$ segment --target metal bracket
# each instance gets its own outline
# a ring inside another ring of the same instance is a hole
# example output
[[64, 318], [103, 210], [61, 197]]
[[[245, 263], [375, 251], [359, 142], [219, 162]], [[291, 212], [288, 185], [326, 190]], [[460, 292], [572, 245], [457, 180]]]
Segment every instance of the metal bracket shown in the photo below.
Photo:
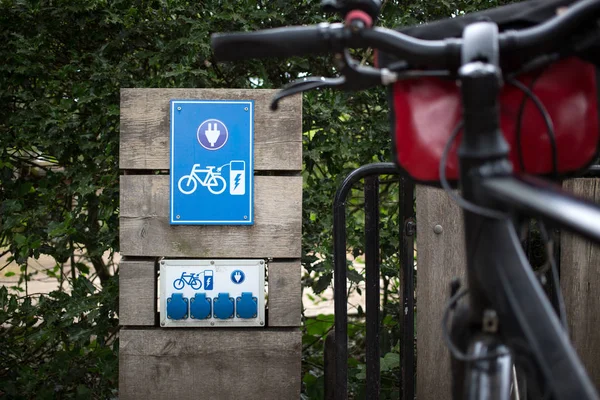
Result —
[[416, 234], [417, 227], [416, 222], [413, 218], [409, 218], [405, 221], [405, 225], [404, 234], [407, 236], [412, 236]]
[[489, 333], [497, 333], [499, 325], [499, 320], [496, 311], [491, 309], [485, 309], [483, 317], [483, 331]]

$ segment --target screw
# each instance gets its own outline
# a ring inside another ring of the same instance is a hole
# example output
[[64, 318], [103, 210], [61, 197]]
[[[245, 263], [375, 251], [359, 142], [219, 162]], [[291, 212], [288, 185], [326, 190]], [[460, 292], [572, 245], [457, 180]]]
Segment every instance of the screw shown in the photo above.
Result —
[[240, 318], [240, 315], [238, 314], [236, 314], [237, 318]]
[[245, 106], [244, 111], [248, 111], [249, 109], [250, 108], [246, 107]]
[[441, 234], [443, 232], [443, 228], [442, 226], [438, 224], [439, 225], [435, 225], [433, 229], [435, 234]]
[[164, 265], [165, 265], [165, 261], [161, 261], [161, 264]]
[[215, 326], [213, 325], [216, 323], [212, 322], [210, 324], [211, 326]]
[[214, 261], [210, 261], [210, 264], [213, 265], [214, 265], [215, 262]]
[[171, 298], [170, 298], [166, 300], [168, 301], [166, 302], [171, 302]]
[[180, 215], [176, 215], [176, 219], [180, 219], [181, 218]]
[[238, 302], [242, 299], [239, 298], [237, 298], [236, 301]]
[[263, 321], [260, 321], [260, 324], [261, 326], [265, 324], [264, 323]]
[[165, 322], [161, 322], [161, 326], [165, 326]]
[[253, 318], [256, 318], [258, 316], [255, 314], [254, 313]]
[[262, 261], [261, 259], [260, 264], [263, 265], [264, 263], [263, 259]]
[[246, 220], [248, 219], [248, 216], [246, 216], [242, 217]]
[[182, 109], [182, 107], [180, 106], [176, 108], [178, 109], [176, 110], [181, 111]]
[[191, 315], [191, 319], [195, 319], [194, 315]]

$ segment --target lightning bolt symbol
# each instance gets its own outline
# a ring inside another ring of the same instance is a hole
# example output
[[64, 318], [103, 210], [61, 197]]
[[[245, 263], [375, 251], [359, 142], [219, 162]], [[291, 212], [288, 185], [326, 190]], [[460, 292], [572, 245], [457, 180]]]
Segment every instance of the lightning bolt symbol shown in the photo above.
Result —
[[206, 286], [210, 286], [211, 284], [211, 278], [209, 278], [211, 277], [207, 278], [207, 282]]
[[235, 179], [234, 180], [235, 185], [234, 186], [234, 190], [238, 187], [240, 183], [240, 179], [242, 174], [240, 173], [238, 174], [237, 174]]

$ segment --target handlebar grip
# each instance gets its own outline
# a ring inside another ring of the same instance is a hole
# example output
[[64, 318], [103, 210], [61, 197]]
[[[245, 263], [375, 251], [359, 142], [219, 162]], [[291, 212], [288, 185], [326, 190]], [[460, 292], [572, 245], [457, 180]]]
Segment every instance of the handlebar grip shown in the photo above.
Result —
[[277, 28], [245, 33], [222, 33], [213, 34], [211, 38], [211, 44], [216, 58], [220, 61], [235, 61], [254, 58], [279, 57], [302, 56], [302, 55], [326, 53], [331, 50], [330, 42], [323, 33], [323, 29], [318, 26], [305, 26]]

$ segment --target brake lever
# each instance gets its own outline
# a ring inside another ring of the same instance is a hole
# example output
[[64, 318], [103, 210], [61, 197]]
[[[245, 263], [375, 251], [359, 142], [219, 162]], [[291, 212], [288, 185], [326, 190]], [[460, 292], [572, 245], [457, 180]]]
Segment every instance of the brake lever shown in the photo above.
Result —
[[292, 82], [286, 85], [273, 97], [270, 108], [274, 111], [278, 109], [279, 101], [286, 97], [306, 91], [326, 87], [339, 87], [343, 85], [345, 81], [344, 77], [331, 78], [319, 77], [312, 77], [308, 78], [304, 78]]
[[398, 74], [387, 69], [379, 69], [361, 65], [356, 61], [352, 59], [348, 51], [346, 49], [343, 54], [337, 54], [336, 58], [341, 75], [340, 77], [332, 78], [317, 77], [305, 78], [294, 81], [283, 87], [273, 98], [271, 104], [271, 110], [277, 110], [279, 101], [286, 97], [299, 93], [310, 90], [327, 87], [336, 88], [348, 91], [356, 91], [368, 89], [382, 84], [386, 85], [395, 82], [398, 78]]

